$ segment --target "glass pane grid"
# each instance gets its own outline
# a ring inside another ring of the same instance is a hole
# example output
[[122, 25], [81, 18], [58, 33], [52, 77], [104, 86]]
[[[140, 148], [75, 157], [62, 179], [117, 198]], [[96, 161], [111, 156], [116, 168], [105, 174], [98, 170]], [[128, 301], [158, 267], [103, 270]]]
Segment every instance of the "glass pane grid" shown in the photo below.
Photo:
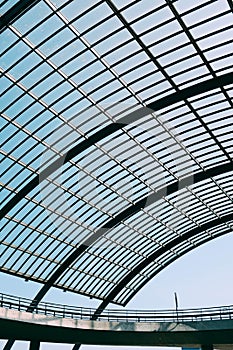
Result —
[[[215, 88], [203, 93], [166, 104], [153, 110], [152, 105], [162, 105], [165, 97], [169, 100], [174, 95], [194, 89], [207, 81], [214, 81], [232, 71], [232, 13], [228, 1], [199, 1], [192, 7], [184, 0], [178, 2], [162, 1], [153, 4], [148, 0], [130, 2], [118, 0], [112, 1], [70, 2], [43, 0], [11, 19], [2, 32], [2, 59], [1, 63], [2, 83], [1, 98], [3, 118], [3, 206], [10, 209], [6, 215], [3, 227], [4, 270], [22, 277], [45, 282], [70, 253], [86, 242], [91, 242], [86, 249], [60, 277], [55, 286], [104, 300], [129, 273], [148, 260], [148, 266], [130, 280], [113, 302], [123, 304], [138, 291], [139, 287], [177, 258], [195, 247], [232, 230], [231, 220], [221, 224], [232, 214], [232, 175], [228, 171], [232, 162], [232, 84]], [[16, 2], [2, 2], [1, 14], [7, 13]], [[206, 174], [206, 181], [196, 181], [196, 174]], [[215, 176], [215, 169], [221, 168], [224, 174]], [[114, 131], [108, 131], [118, 123], [123, 123]], [[157, 252], [157, 256], [151, 262], [149, 257]], [[187, 180], [187, 186], [179, 185]]]

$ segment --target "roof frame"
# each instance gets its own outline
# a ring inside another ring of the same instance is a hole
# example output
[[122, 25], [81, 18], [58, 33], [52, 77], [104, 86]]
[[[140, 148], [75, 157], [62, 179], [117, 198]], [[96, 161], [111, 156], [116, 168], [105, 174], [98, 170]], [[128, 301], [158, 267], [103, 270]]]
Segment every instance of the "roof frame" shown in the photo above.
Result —
[[[112, 2], [111, 0], [106, 0], [106, 2], [118, 18], [123, 24], [124, 26], [133, 37], [139, 45], [147, 55], [151, 61], [156, 67], [163, 74], [165, 78], [177, 92], [179, 89], [173, 80], [171, 76], [163, 69], [161, 65], [156, 58], [149, 49], [150, 45], [147, 47], [133, 29], [130, 25], [124, 18], [120, 12], [117, 8]], [[210, 65], [203, 54], [200, 50], [198, 46], [193, 39], [187, 28], [180, 17], [178, 15], [175, 9], [173, 4], [169, 0], [165, 0], [172, 11], [176, 19], [180, 24], [182, 28], [188, 37], [190, 41], [197, 51], [202, 60], [205, 64], [212, 76], [215, 78], [216, 76]], [[230, 157], [226, 151], [217, 138], [198, 114], [189, 102], [190, 101], [186, 101], [187, 105], [195, 116], [211, 137], [219, 147], [228, 159], [230, 160]], [[230, 104], [233, 105], [226, 93], [222, 91]]]
[[[199, 120], [199, 121], [205, 129], [206, 133], [212, 138], [224, 154], [226, 159], [223, 161], [221, 166], [217, 165], [221, 163], [213, 157], [213, 163], [210, 165], [215, 167], [211, 169], [207, 166], [207, 173], [203, 169], [202, 173], [199, 173], [192, 175], [192, 181], [191, 176], [186, 178], [179, 182], [173, 183], [164, 189], [163, 196], [165, 191], [167, 196], [171, 193], [174, 193], [187, 186], [191, 185], [196, 182], [201, 181], [207, 176], [206, 178], [210, 179], [214, 176], [221, 174], [230, 170], [232, 170], [232, 160], [226, 148], [225, 150], [219, 136], [217, 138], [214, 131], [218, 129], [212, 129], [209, 124], [204, 122], [195, 109], [189, 101], [184, 96], [184, 101], [189, 110], [194, 114], [195, 118]], [[140, 0], [135, 1], [131, 4], [125, 5], [120, 11], [114, 6], [110, 0], [105, 0], [104, 2], [108, 4], [111, 8], [113, 12], [110, 16], [111, 17], [115, 16], [123, 23], [123, 27], [128, 30], [128, 31], [132, 37], [126, 42], [122, 42], [118, 47], [123, 47], [126, 43], [132, 41], [137, 43], [140, 47], [140, 52], [145, 52], [149, 58], [148, 62], [153, 62], [155, 66], [154, 68], [157, 66], [165, 78], [162, 80], [167, 80], [171, 86], [169, 89], [162, 91], [167, 93], [171, 89], [177, 93], [185, 91], [187, 89], [180, 90], [184, 84], [186, 84], [186, 81], [182, 82], [180, 85], [175, 83], [175, 77], [180, 75], [176, 73], [172, 75], [167, 74], [166, 65], [160, 65], [158, 60], [159, 56], [163, 56], [164, 52], [162, 55], [156, 56], [153, 55], [151, 49], [155, 45], [150, 43], [150, 46], [146, 46], [141, 38], [146, 33], [137, 34], [137, 32], [133, 30], [131, 25], [135, 22], [127, 23], [124, 18], [124, 15], [121, 15], [122, 11], [134, 4], [140, 2]], [[195, 48], [196, 51], [195, 56], [197, 53], [202, 60], [201, 65], [205, 65], [207, 69], [207, 73], [197, 77], [193, 76], [192, 80], [187, 81], [189, 84], [196, 80], [200, 78], [204, 79], [213, 76], [211, 80], [215, 79], [217, 74], [219, 79], [223, 78], [220, 76], [223, 69], [218, 69], [214, 71], [211, 67], [210, 63], [217, 61], [219, 59], [224, 57], [224, 56], [214, 59], [207, 61], [204, 54], [205, 52], [211, 49], [209, 48], [206, 50], [201, 51], [198, 46], [198, 41], [200, 38], [195, 42], [194, 38], [192, 39], [189, 32], [192, 26], [190, 27], [185, 25], [184, 22], [182, 26], [182, 17], [177, 16], [175, 9], [172, 4], [177, 0], [166, 0], [166, 4], [163, 5], [164, 8], [167, 4], [169, 6], [175, 17], [174, 17], [180, 24], [186, 34], [189, 38], [189, 40]], [[138, 212], [147, 205], [152, 203], [158, 199], [154, 193], [151, 195], [143, 198], [138, 196], [135, 205], [128, 208], [119, 214], [113, 220], [109, 220], [98, 232], [101, 234], [105, 234], [110, 228], [119, 225], [115, 219], [121, 220], [122, 216], [124, 221], [124, 214], [126, 219], [134, 214], [134, 209], [136, 214]], [[0, 32], [7, 28], [9, 26], [23, 14], [38, 2], [41, 0], [35, 0], [31, 1], [25, 0], [20, 0], [22, 1], [17, 0], [18, 1], [10, 10], [5, 13], [5, 15], [0, 18]], [[142, 100], [144, 101], [138, 99], [139, 103], [145, 107], [139, 109], [139, 116], [134, 119], [133, 112], [124, 118], [122, 118], [118, 121], [122, 122], [122, 124], [118, 129], [118, 122], [117, 127], [115, 130], [115, 125], [111, 126], [104, 137], [113, 134], [116, 130], [120, 130], [132, 122], [148, 114], [142, 114], [146, 112], [143, 111], [144, 108], [149, 108], [149, 103], [146, 107], [147, 101], [151, 101], [151, 97], [148, 97]], [[212, 239], [210, 234], [206, 239], [205, 233], [200, 235], [200, 239], [196, 244], [196, 239], [192, 242], [193, 246], [187, 248], [188, 252], [194, 248], [195, 248], [195, 244], [197, 246]], [[23, 191], [29, 191], [25, 194], [23, 194], [21, 198], [16, 195], [13, 199], [17, 197], [17, 204], [22, 199], [26, 197], [26, 199], [34, 203], [35, 204], [34, 199], [26, 195], [32, 191], [28, 188], [25, 188], [30, 184], [25, 184], [27, 185], [23, 187]], [[58, 168], [67, 162], [71, 161], [72, 157], [66, 160], [66, 158], [74, 148], [73, 148], [65, 154], [63, 159], [62, 157], [57, 161]], [[95, 145], [95, 137], [97, 137], [97, 141], [102, 140], [102, 138], [98, 139], [98, 132], [90, 141], [94, 143], [89, 144], [84, 142], [77, 146], [77, 153], [80, 145], [86, 149], [91, 145]], [[221, 92], [232, 107], [232, 104], [227, 93], [227, 89], [223, 88], [224, 84], [222, 85], [216, 86], [220, 88]], [[175, 255], [171, 257], [169, 254], [169, 258], [166, 258], [163, 266], [161, 269], [163, 268], [178, 258], [179, 256]], [[214, 238], [227, 233], [227, 223], [224, 228], [220, 227], [220, 231], [216, 231], [218, 234], [214, 234]], [[64, 261], [64, 265], [62, 264], [63, 268], [66, 269], [72, 259], [71, 255], [73, 254], [73, 258], [75, 259], [75, 254], [72, 253], [66, 260], [60, 259]], [[49, 170], [46, 168], [44, 173], [37, 175], [39, 176], [38, 180], [38, 184], [46, 178], [46, 173], [47, 170], [53, 172], [52, 168]], [[180, 237], [174, 239], [170, 242], [165, 245], [167, 246], [160, 249], [170, 249], [169, 245], [175, 244], [173, 245], [179, 244], [176, 240], [182, 238]], [[147, 85], [142, 89], [137, 91], [138, 94], [144, 91], [150, 91], [148, 90], [156, 84], [152, 83], [151, 85]], [[101, 56], [96, 56], [97, 61], [103, 58], [112, 51], [114, 52], [115, 48], [112, 50], [110, 50]], [[153, 258], [154, 253], [156, 258], [156, 251], [147, 258], [146, 257], [142, 264], [148, 262], [149, 265], [151, 262], [147, 259]], [[213, 220], [206, 223], [201, 227], [207, 227], [209, 223], [211, 229], [211, 223], [218, 225], [217, 221]], [[14, 341], [10, 340], [7, 344], [11, 346], [7, 348], [7, 346], [3, 349], [10, 349]], [[232, 218], [231, 214], [223, 216], [223, 213], [222, 216], [219, 220], [224, 220], [228, 216]], [[229, 4], [231, 10], [233, 11], [233, 4], [231, 0], [227, 0]], [[125, 85], [123, 84], [126, 89], [130, 89], [132, 82]], [[91, 93], [98, 90], [103, 85], [98, 85]], [[55, 275], [57, 272], [57, 276], [62, 270], [56, 267]], [[124, 76], [125, 72], [116, 77], [119, 82], [121, 78], [119, 77]], [[71, 22], [67, 23], [63, 21], [65, 23], [64, 27], [70, 27]], [[139, 78], [132, 83], [135, 83], [138, 79], [139, 83], [142, 78], [143, 81], [143, 77], [140, 77], [140, 74], [138, 74]], [[134, 268], [135, 273], [135, 277], [137, 274], [136, 270], [140, 266], [143, 268], [140, 263], [140, 265]], [[93, 77], [91, 77], [84, 81], [83, 84], [87, 82], [87, 81], [91, 81]], [[117, 289], [122, 283], [122, 280], [118, 286], [112, 288], [116, 291]], [[214, 46], [219, 48], [225, 43], [218, 44]], [[186, 248], [185, 240], [182, 244], [182, 248]], [[129, 273], [125, 278], [130, 278], [129, 274], [130, 274], [129, 270], [124, 273]], [[148, 14], [140, 16], [140, 18], [146, 18]], [[194, 231], [194, 230], [185, 232], [182, 237], [183, 237], [189, 232]], [[185, 254], [186, 250], [182, 250], [181, 255]], [[140, 284], [140, 289], [147, 281]], [[127, 118], [131, 118], [132, 116], [132, 121], [128, 122]], [[35, 176], [37, 172], [33, 172], [31, 176]], [[112, 292], [108, 295], [107, 291], [106, 294], [108, 299]], [[56, 9], [52, 9], [54, 15], [56, 11]], [[173, 94], [166, 97], [165, 99], [170, 98]], [[227, 158], [231, 163], [223, 163], [223, 162], [227, 162]], [[56, 171], [56, 162], [51, 165], [54, 165]], [[134, 294], [131, 294], [130, 299], [137, 291], [136, 289]], [[92, 29], [92, 27], [87, 29], [87, 32]], [[223, 172], [218, 172], [221, 167]], [[45, 1], [46, 4], [49, 5], [49, 1]], [[175, 35], [179, 32], [171, 34], [171, 36]], [[129, 132], [126, 128], [123, 132]], [[34, 188], [38, 185], [34, 182]], [[74, 245], [72, 248], [74, 251], [76, 248]], [[79, 345], [77, 345], [73, 348], [79, 348]], [[149, 32], [153, 30], [151, 27], [148, 31]], [[12, 191], [16, 194], [17, 189]], [[229, 211], [225, 210], [224, 213], [229, 213]], [[115, 63], [110, 67], [113, 68], [116, 63]], [[186, 72], [192, 70], [190, 69], [186, 69]], [[29, 180], [27, 179], [23, 178], [25, 182]], [[127, 227], [127, 220], [124, 225]], [[219, 30], [223, 32], [223, 27]], [[12, 83], [16, 86], [16, 81]], [[194, 86], [199, 87], [199, 83]], [[199, 91], [197, 87], [198, 94], [202, 92]], [[186, 230], [190, 229], [186, 225]], [[102, 72], [106, 69], [109, 70], [107, 66]], [[85, 249], [89, 246], [87, 246], [82, 247]], [[89, 9], [86, 10], [87, 14], [90, 9]], [[122, 59], [117, 62], [118, 65]], [[101, 308], [102, 303], [97, 310]], [[230, 56], [230, 54], [227, 54], [226, 57]], [[211, 1], [207, 1], [207, 3], [211, 3]], [[84, 32], [80, 34], [86, 34], [84, 30]], [[162, 38], [159, 42], [163, 42]], [[48, 64], [48, 56], [46, 60]], [[228, 65], [228, 69], [232, 68]], [[42, 80], [46, 80], [44, 76]], [[88, 94], [84, 97], [88, 98]], [[156, 95], [158, 99], [160, 95]], [[69, 147], [73, 147], [69, 143]], [[160, 254], [164, 254], [161, 250]], [[154, 273], [150, 269], [150, 273]], [[156, 273], [160, 272], [156, 269]], [[125, 303], [126, 304], [129, 299], [127, 299]], [[61, 18], [64, 15], [60, 14]], [[100, 101], [97, 101], [97, 106]], [[100, 25], [101, 21], [97, 23]], [[111, 37], [112, 33], [108, 35]], [[196, 95], [194, 93], [191, 97]], [[228, 138], [229, 143], [231, 139]], [[213, 209], [213, 213], [216, 214], [214, 210]], [[195, 229], [197, 230], [200, 228], [198, 227]], [[73, 1], [70, 0], [66, 3]], [[20, 42], [21, 38], [17, 41]], [[134, 287], [139, 289], [138, 286]], [[58, 10], [59, 12], [62, 6]], [[106, 17], [103, 21], [106, 21]], [[230, 82], [232, 84], [232, 78]], [[209, 89], [205, 90], [209, 92]], [[154, 103], [156, 103], [161, 100], [159, 100]], [[216, 217], [219, 217], [218, 213]], [[205, 220], [209, 220], [206, 217]], [[153, 221], [152, 223], [152, 229], [153, 227]], [[124, 288], [123, 284], [121, 288]], [[126, 293], [127, 295], [126, 297], [130, 294]], [[136, 22], [139, 18], [134, 21]], [[219, 16], [217, 14], [216, 18]], [[142, 63], [145, 64], [146, 61]], [[77, 87], [75, 85], [74, 89]], [[195, 145], [197, 148], [197, 143]], [[59, 161], [61, 162], [59, 166]], [[35, 179], [35, 178], [31, 180], [33, 181]], [[10, 203], [8, 202], [6, 206]], [[100, 232], [102, 228], [102, 233]], [[150, 250], [150, 254], [151, 252], [153, 250]], [[159, 253], [157, 250], [157, 255]], [[52, 274], [51, 278], [54, 276]], [[18, 6], [18, 9], [15, 8]], [[188, 12], [194, 9], [187, 11]], [[83, 13], [80, 16], [82, 17]], [[37, 27], [38, 23], [37, 24], [35, 27]], [[208, 171], [211, 170], [211, 173]], [[215, 182], [215, 179], [212, 180]], [[14, 208], [14, 205], [11, 207]], [[226, 12], [230, 12], [229, 10]], [[101, 38], [99, 41], [103, 39]], [[182, 56], [182, 60], [184, 59]], [[98, 74], [100, 73], [96, 73], [96, 75]], [[137, 114], [137, 110], [135, 113]], [[104, 130], [108, 128], [104, 128]], [[205, 167], [201, 167], [202, 169]], [[40, 175], [44, 175], [44, 177]], [[226, 226], [226, 230], [224, 230]], [[179, 252], [175, 254], [179, 254]], [[125, 281], [124, 277], [123, 281]], [[203, 5], [198, 6], [200, 7]], [[199, 7], [197, 6], [196, 9]], [[94, 24], [93, 28], [95, 27]], [[224, 134], [219, 135], [221, 136]], [[210, 48], [213, 49], [213, 47]], [[150, 76], [150, 74], [147, 75]], [[48, 108], [48, 106], [45, 107]], [[161, 195], [161, 193], [158, 194]], [[9, 211], [10, 210], [8, 206]], [[152, 12], [155, 10], [151, 11]], [[115, 92], [118, 90], [114, 91]], [[108, 133], [109, 130], [109, 135]], [[26, 164], [25, 167], [26, 169]], [[165, 199], [168, 200], [170, 199]], [[89, 254], [89, 249], [88, 252]]]
[[[233, 83], [233, 73], [229, 73], [213, 78], [171, 94], [149, 104], [145, 107], [140, 107], [137, 111], [129, 113], [129, 114], [122, 118], [116, 123], [112, 123], [89, 137], [89, 138], [76, 145], [36, 176], [28, 183], [10, 200], [6, 204], [2, 209], [0, 217], [1, 219], [22, 200], [29, 192], [35, 188], [51, 174], [61, 167], [66, 163], [79, 154], [101, 140], [117, 131], [151, 113], [181, 101], [226, 85]], [[228, 154], [228, 159], [230, 160]]]

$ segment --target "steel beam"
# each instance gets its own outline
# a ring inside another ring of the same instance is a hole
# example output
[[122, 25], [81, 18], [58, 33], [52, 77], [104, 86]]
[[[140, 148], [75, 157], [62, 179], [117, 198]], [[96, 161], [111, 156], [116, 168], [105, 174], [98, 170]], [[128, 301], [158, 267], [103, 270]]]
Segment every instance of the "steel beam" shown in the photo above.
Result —
[[201, 346], [201, 350], [214, 350], [213, 345], [211, 344], [207, 345], [203, 345]]

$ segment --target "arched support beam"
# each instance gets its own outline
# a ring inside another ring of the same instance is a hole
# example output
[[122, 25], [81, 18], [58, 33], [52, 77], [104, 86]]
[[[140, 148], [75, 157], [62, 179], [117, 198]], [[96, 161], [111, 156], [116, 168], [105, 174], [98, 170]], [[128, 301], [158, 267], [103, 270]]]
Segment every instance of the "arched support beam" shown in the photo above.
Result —
[[199, 182], [230, 171], [233, 170], [233, 161], [207, 170], [203, 172], [200, 172], [184, 178], [180, 181], [177, 181], [141, 199], [133, 205], [127, 208], [123, 211], [107, 222], [87, 239], [64, 260], [54, 272], [35, 297], [33, 303], [30, 308], [31, 309], [38, 305], [41, 300], [58, 279], [66, 270], [88, 247], [94, 243], [107, 232], [118, 225], [123, 221], [140, 211], [141, 209], [146, 207], [156, 202], [165, 196], [175, 193], [189, 185], [198, 183]]
[[[174, 248], [183, 241], [192, 238], [201, 233], [207, 230], [215, 227], [222, 224], [227, 224], [228, 222], [233, 220], [233, 213], [232, 213], [220, 218], [210, 221], [206, 223], [201, 226], [187, 232], [181, 236], [179, 236], [168, 243], [154, 252], [148, 257], [144, 260], [125, 276], [119, 284], [112, 290], [104, 301], [100, 305], [93, 316], [93, 320], [97, 319], [109, 303], [114, 300], [114, 299], [130, 281], [146, 267], [152, 262], [154, 261], [169, 250]], [[137, 289], [129, 297], [124, 304], [124, 306], [129, 302], [136, 293], [156, 275], [166, 267], [179, 258], [197, 247], [203, 244], [224, 234], [232, 232], [233, 231], [229, 228], [222, 233], [216, 236], [212, 237], [208, 237], [199, 242], [194, 246], [192, 246], [186, 249], [177, 256], [176, 255], [162, 266], [153, 274], [141, 284], [137, 286]]]
[[78, 344], [78, 343], [74, 345], [72, 349], [73, 350], [79, 350], [81, 346], [81, 344]]
[[[217, 238], [230, 232], [232, 231], [230, 229], [225, 231], [220, 235], [213, 238], [209, 237], [205, 238], [203, 241], [199, 242], [188, 250], [183, 251], [179, 256], [175, 256], [166, 263], [161, 268], [157, 269], [155, 274], [151, 275], [150, 279], [147, 280], [140, 285], [135, 292], [131, 295], [129, 299], [127, 299], [124, 305], [124, 307], [140, 289], [150, 280], [156, 275], [169, 265], [175, 261], [182, 256], [201, 245], [213, 239]], [[113, 296], [109, 294], [109, 295], [105, 301], [103, 301], [97, 309], [92, 317], [92, 320], [97, 320], [98, 318], [107, 306], [111, 301], [110, 298]], [[148, 259], [153, 259], [153, 254], [155, 259], [157, 254], [158, 255], [160, 250], [160, 254], [164, 254], [163, 253], [166, 248], [169, 249], [168, 246], [176, 245], [178, 240], [178, 238], [170, 242], [166, 246], [161, 248], [157, 251], [152, 254], [151, 255]], [[75, 344], [72, 350], [76, 350], [80, 349], [81, 344]], [[110, 294], [114, 294], [114, 290], [118, 295], [118, 285]], [[220, 219], [226, 219], [226, 223], [228, 221], [227, 217]], [[187, 232], [187, 236], [191, 234], [191, 230], [190, 232]], [[211, 226], [211, 222], [209, 222], [207, 226]], [[230, 213], [231, 219], [233, 219], [233, 215], [231, 214]], [[130, 273], [126, 278], [126, 279], [130, 277]], [[213, 227], [215, 224], [215, 222], [212, 222]], [[213, 220], [216, 221], [218, 220]]]
[[36, 176], [19, 191], [12, 199], [8, 201], [2, 209], [0, 218], [2, 218], [22, 200], [28, 194], [50, 175], [66, 163], [79, 154], [111, 134], [134, 122], [151, 113], [202, 93], [210, 91], [216, 88], [224, 86], [233, 83], [233, 73], [228, 73], [205, 81], [169, 95], [149, 104], [145, 107], [142, 107], [135, 111], [120, 119], [117, 123], [113, 123], [105, 127], [71, 149]]
[[233, 13], [233, 4], [232, 0], [227, 0], [230, 8], [232, 11]]
[[9, 9], [4, 15], [0, 17], [0, 32], [1, 32], [9, 25], [19, 18], [26, 12], [38, 3], [41, 0], [19, 0], [16, 4]]
[[[0, 217], [2, 218], [32, 190], [37, 186], [52, 173], [74, 157], [107, 136], [150, 113], [149, 109], [155, 111], [194, 96], [231, 83], [233, 82], [233, 73], [229, 73], [206, 81], [185, 89], [179, 92], [172, 94], [152, 103], [146, 107], [142, 107], [138, 111], [131, 113], [125, 117], [121, 118], [118, 123], [111, 124], [70, 150], [33, 179], [12, 198], [2, 209]], [[37, 294], [30, 308], [31, 311], [39, 303], [56, 281], [69, 266], [74, 261], [92, 244], [100, 237], [110, 229], [118, 225], [123, 220], [139, 211], [146, 206], [160, 199], [164, 194], [168, 195], [177, 191], [189, 185], [220, 174], [233, 170], [233, 163], [231, 162], [226, 164], [219, 166], [183, 179], [179, 182], [174, 183], [147, 197], [140, 200], [134, 205], [128, 208], [124, 211], [108, 222], [74, 251], [58, 268], [52, 275], [46, 283]], [[3, 350], [10, 350], [15, 341], [10, 339], [5, 346]]]

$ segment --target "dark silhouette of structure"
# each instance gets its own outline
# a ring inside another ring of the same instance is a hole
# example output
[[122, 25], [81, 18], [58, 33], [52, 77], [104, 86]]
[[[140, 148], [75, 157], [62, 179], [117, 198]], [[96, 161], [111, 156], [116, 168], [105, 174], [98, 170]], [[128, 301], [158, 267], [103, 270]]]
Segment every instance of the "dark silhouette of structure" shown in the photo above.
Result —
[[[232, 186], [233, 182], [232, 117], [233, 74], [232, 69], [232, 30], [233, 6], [231, 0], [205, 1], [195, 4], [185, 0], [131, 1], [123, 2], [119, 0], [91, 1], [20, 0], [12, 4], [4, 0], [1, 7], [0, 30], [3, 44], [2, 61], [2, 88], [1, 95], [3, 128], [2, 221], [1, 243], [2, 247], [1, 271], [43, 284], [28, 307], [28, 312], [34, 312], [52, 286], [98, 299], [102, 302], [92, 316], [92, 321], [99, 318], [109, 303], [125, 306], [145, 284], [176, 259], [205, 243], [232, 232], [233, 216]], [[39, 339], [31, 341], [31, 349], [39, 349]], [[4, 348], [9, 350], [15, 342], [12, 338]], [[205, 345], [210, 350], [214, 341]]]

